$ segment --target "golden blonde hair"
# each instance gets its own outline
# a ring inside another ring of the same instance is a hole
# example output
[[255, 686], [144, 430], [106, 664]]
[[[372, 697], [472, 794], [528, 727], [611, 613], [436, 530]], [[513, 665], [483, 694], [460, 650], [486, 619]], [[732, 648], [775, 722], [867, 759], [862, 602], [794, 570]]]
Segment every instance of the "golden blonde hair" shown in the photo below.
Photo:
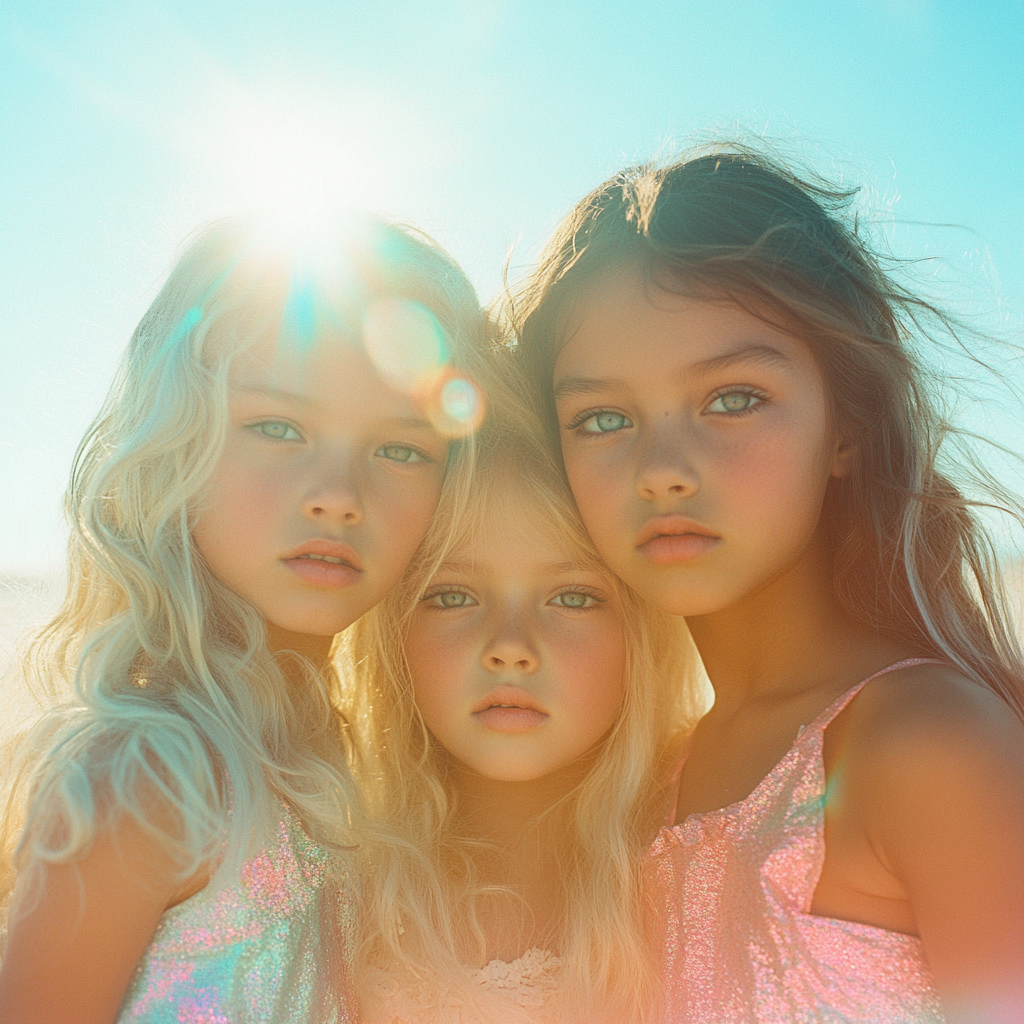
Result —
[[9, 895], [16, 872], [79, 858], [115, 815], [129, 815], [175, 856], [184, 879], [208, 862], [233, 873], [287, 801], [316, 841], [335, 852], [356, 842], [352, 817], [360, 802], [347, 764], [346, 725], [339, 709], [337, 675], [304, 666], [306, 686], [289, 686], [279, 661], [268, 651], [263, 616], [211, 574], [191, 540], [191, 521], [219, 456], [226, 430], [228, 369], [235, 354], [264, 336], [309, 345], [328, 335], [358, 342], [368, 302], [399, 297], [425, 305], [440, 325], [454, 365], [471, 369], [486, 340], [486, 325], [473, 289], [454, 261], [433, 242], [417, 232], [373, 220], [330, 238], [330, 260], [314, 271], [294, 254], [266, 242], [256, 222], [236, 217], [212, 224], [195, 235], [134, 333], [112, 388], [76, 454], [65, 505], [70, 532], [67, 594], [61, 609], [29, 649], [25, 676], [66, 699], [26, 742], [7, 803], [2, 890]]
[[564, 833], [560, 953], [567, 963], [566, 989], [579, 1006], [621, 1007], [622, 1019], [641, 1018], [656, 989], [644, 935], [644, 904], [640, 882], [642, 855], [665, 813], [665, 768], [685, 729], [698, 718], [703, 698], [696, 657], [683, 622], [656, 611], [616, 578], [600, 560], [586, 532], [559, 467], [544, 444], [539, 426], [523, 404], [499, 400], [494, 418], [476, 438], [475, 464], [462, 466], [463, 484], [452, 486], [439, 505], [434, 523], [400, 585], [344, 636], [353, 667], [346, 710], [372, 754], [362, 768], [369, 811], [383, 839], [365, 844], [367, 889], [362, 956], [365, 964], [399, 963], [410, 976], [430, 979], [437, 990], [461, 972], [460, 949], [484, 943], [473, 909], [484, 891], [473, 862], [479, 846], [458, 833], [456, 796], [446, 782], [448, 759], [418, 713], [403, 644], [411, 612], [441, 565], [489, 517], [497, 515], [509, 484], [534, 508], [540, 530], [549, 529], [564, 544], [568, 560], [605, 574], [623, 607], [627, 646], [625, 694], [621, 713], [588, 773], [557, 813], [567, 823]]

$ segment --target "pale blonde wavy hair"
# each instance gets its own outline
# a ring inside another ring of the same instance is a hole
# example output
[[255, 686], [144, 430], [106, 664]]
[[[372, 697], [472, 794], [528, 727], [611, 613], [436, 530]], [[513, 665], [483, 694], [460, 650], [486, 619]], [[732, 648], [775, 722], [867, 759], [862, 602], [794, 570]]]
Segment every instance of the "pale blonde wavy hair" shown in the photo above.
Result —
[[403, 645], [412, 611], [440, 566], [488, 518], [498, 514], [511, 486], [534, 508], [538, 527], [562, 539], [568, 560], [605, 574], [624, 611], [627, 646], [624, 706], [591, 769], [563, 805], [552, 809], [564, 824], [560, 954], [567, 963], [564, 987], [575, 1010], [616, 1008], [616, 1020], [642, 1019], [657, 991], [645, 938], [645, 910], [640, 878], [643, 852], [665, 817], [667, 769], [684, 733], [698, 718], [706, 696], [694, 650], [682, 620], [658, 612], [622, 583], [601, 562], [583, 525], [558, 465], [543, 441], [540, 425], [524, 407], [506, 399], [476, 440], [475, 465], [466, 462], [455, 471], [470, 482], [443, 495], [431, 528], [405, 576], [390, 595], [343, 636], [352, 669], [347, 681], [346, 712], [369, 754], [360, 774], [378, 840], [365, 843], [366, 902], [361, 961], [372, 969], [398, 963], [407, 977], [426, 979], [434, 992], [457, 987], [466, 948], [485, 949], [475, 907], [486, 891], [473, 864], [481, 845], [458, 833], [456, 796], [447, 782], [448, 757], [419, 716]]
[[6, 804], [0, 896], [6, 905], [17, 874], [76, 860], [118, 815], [129, 815], [171, 852], [185, 879], [207, 862], [234, 873], [287, 800], [314, 840], [334, 852], [357, 844], [358, 793], [349, 770], [348, 728], [340, 710], [337, 674], [304, 667], [306, 686], [292, 687], [267, 647], [263, 616], [212, 575], [191, 540], [191, 517], [208, 484], [226, 433], [228, 371], [233, 355], [266, 335], [311, 345], [325, 334], [358, 342], [364, 309], [376, 298], [418, 301], [436, 316], [455, 366], [471, 367], [487, 339], [486, 323], [472, 286], [450, 256], [422, 234], [372, 219], [331, 238], [331, 261], [313, 272], [293, 254], [267, 243], [255, 221], [232, 217], [196, 233], [131, 339], [113, 386], [76, 454], [65, 505], [70, 531], [67, 595], [57, 615], [34, 641], [25, 660], [25, 681], [64, 695], [64, 702], [20, 745]]

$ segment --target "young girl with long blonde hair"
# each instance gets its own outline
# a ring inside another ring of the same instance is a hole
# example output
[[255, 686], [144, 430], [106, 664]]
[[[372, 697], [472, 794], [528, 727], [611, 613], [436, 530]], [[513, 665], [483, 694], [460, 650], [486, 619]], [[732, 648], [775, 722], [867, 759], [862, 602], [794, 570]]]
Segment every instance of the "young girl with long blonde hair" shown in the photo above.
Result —
[[[969, 472], [918, 354], [953, 323], [885, 272], [856, 221], [843, 212], [853, 194], [804, 179], [753, 150], [726, 147], [671, 164], [625, 171], [590, 194], [566, 218], [512, 309], [521, 357], [560, 451], [583, 520], [608, 566], [652, 604], [686, 619], [715, 691], [715, 704], [697, 727], [679, 766], [674, 816], [650, 852], [650, 882], [661, 908], [666, 1020], [713, 1024], [744, 1021], [1020, 1021], [1024, 1014], [1024, 666], [997, 577], [994, 546], [977, 514]], [[996, 486], [985, 500], [1020, 517], [1020, 504]]]
[[362, 764], [371, 814], [391, 843], [366, 845], [366, 913], [358, 967], [365, 1019], [374, 1023], [640, 1020], [654, 999], [657, 982], [646, 943], [640, 857], [664, 817], [665, 790], [657, 768], [694, 714], [702, 694], [682, 623], [649, 607], [603, 566], [583, 529], [560, 471], [524, 412], [513, 404], [478, 435], [467, 501], [443, 497], [437, 515], [403, 582], [347, 637], [356, 673], [351, 681], [350, 715], [368, 734], [364, 747], [374, 753]]
[[403, 573], [430, 520], [444, 480], [451, 438], [473, 420], [471, 383], [458, 375], [484, 341], [484, 321], [472, 288], [450, 257], [424, 237], [375, 221], [324, 238], [314, 256], [274, 244], [256, 224], [236, 218], [212, 225], [194, 238], [132, 337], [115, 384], [76, 456], [66, 506], [71, 529], [68, 594], [61, 610], [36, 642], [31, 666], [58, 691], [70, 686], [74, 695], [36, 731], [7, 808], [4, 887], [10, 903], [0, 982], [0, 1017], [7, 1023], [109, 1024], [113, 1021], [339, 1022], [356, 1019], [351, 980], [353, 905], [348, 862], [359, 841], [359, 803], [348, 766], [349, 746], [331, 654], [334, 637], [383, 597]]

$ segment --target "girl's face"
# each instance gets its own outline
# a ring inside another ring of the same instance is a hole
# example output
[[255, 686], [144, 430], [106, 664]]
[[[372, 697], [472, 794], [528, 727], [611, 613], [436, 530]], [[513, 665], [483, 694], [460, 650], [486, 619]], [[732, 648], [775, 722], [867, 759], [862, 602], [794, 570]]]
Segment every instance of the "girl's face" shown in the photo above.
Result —
[[732, 305], [701, 301], [645, 287], [638, 275], [609, 277], [590, 293], [581, 325], [557, 358], [553, 382], [566, 469], [585, 524], [607, 564], [639, 593], [669, 612], [693, 617], [716, 612], [776, 580], [797, 564], [816, 533], [829, 477], [845, 474], [851, 451], [835, 437], [829, 421], [824, 380], [809, 348]]
[[431, 733], [451, 755], [478, 774], [497, 781], [533, 781], [565, 767], [595, 746], [617, 720], [624, 694], [625, 641], [622, 609], [605, 575], [573, 564], [556, 535], [539, 518], [528, 500], [504, 487], [497, 508], [470, 542], [457, 549], [428, 586], [414, 613], [405, 647], [418, 707]]
[[231, 368], [228, 437], [193, 528], [194, 542], [215, 575], [264, 614], [272, 632], [333, 636], [378, 602], [397, 581], [420, 541], [439, 497], [448, 445], [413, 400], [383, 383], [363, 349], [337, 339], [325, 339], [310, 352], [285, 351], [269, 340], [237, 355]]

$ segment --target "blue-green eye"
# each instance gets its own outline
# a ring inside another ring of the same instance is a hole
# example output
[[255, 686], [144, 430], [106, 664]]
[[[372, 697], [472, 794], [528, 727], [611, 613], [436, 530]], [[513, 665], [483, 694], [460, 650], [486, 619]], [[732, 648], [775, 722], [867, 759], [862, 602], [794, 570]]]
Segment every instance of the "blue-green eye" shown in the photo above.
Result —
[[447, 591], [427, 595], [424, 600], [432, 603], [438, 607], [448, 609], [456, 609], [469, 607], [477, 603], [470, 595], [461, 591]]
[[552, 603], [571, 609], [580, 609], [592, 606], [597, 603], [594, 597], [584, 593], [573, 591], [568, 591], [560, 594], [552, 599]]
[[604, 433], [615, 432], [634, 425], [625, 415], [620, 413], [605, 411], [590, 416], [580, 424], [583, 430], [590, 433]]
[[253, 425], [253, 428], [266, 437], [275, 440], [302, 440], [301, 436], [293, 426], [283, 421], [264, 421]]
[[756, 395], [746, 391], [736, 391], [720, 394], [707, 406], [707, 411], [717, 413], [740, 413], [748, 411], [763, 400]]
[[381, 446], [374, 455], [399, 463], [411, 463], [427, 461], [432, 461], [416, 449], [403, 445], [392, 444]]

